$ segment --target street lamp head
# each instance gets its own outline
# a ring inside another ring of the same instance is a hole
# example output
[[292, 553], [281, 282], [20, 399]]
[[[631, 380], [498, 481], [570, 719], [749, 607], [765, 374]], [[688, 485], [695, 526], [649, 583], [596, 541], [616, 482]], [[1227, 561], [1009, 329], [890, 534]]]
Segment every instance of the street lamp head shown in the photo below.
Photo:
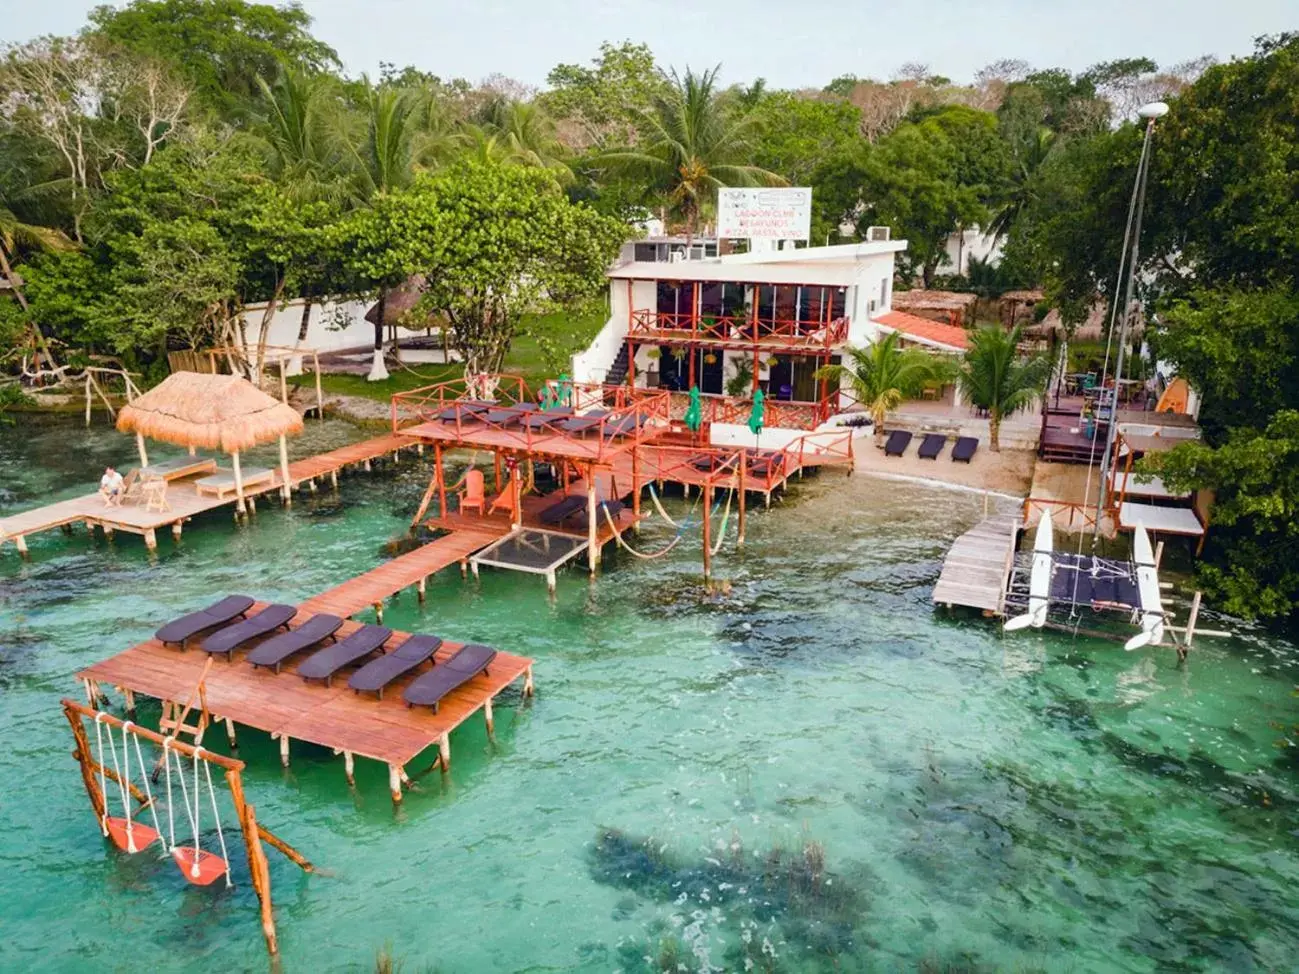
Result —
[[1169, 106], [1163, 102], [1152, 102], [1143, 106], [1138, 110], [1138, 114], [1141, 118], [1151, 120], [1161, 118], [1169, 112]]

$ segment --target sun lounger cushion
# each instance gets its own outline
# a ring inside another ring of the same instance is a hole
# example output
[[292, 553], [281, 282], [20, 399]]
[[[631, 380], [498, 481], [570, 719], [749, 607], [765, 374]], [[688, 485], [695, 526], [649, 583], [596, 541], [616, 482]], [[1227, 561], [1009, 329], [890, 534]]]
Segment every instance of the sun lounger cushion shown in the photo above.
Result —
[[381, 699], [384, 687], [393, 681], [431, 658], [442, 643], [442, 638], [433, 635], [415, 634], [394, 650], [372, 661], [353, 674], [348, 685], [356, 692], [377, 692]]
[[529, 414], [537, 411], [539, 407], [535, 403], [522, 402], [488, 411], [485, 415], [485, 420], [489, 423], [508, 425], [519, 422]]
[[323, 678], [329, 686], [334, 674], [344, 667], [367, 657], [382, 647], [393, 632], [389, 627], [368, 624], [362, 626], [347, 637], [314, 653], [299, 665], [296, 672], [306, 680]]
[[952, 450], [951, 457], [952, 461], [959, 461], [969, 463], [977, 450], [978, 444], [978, 439], [974, 437], [959, 437], [956, 442]]
[[411, 706], [431, 706], [436, 714], [440, 703], [449, 693], [486, 670], [496, 655], [496, 650], [486, 646], [475, 644], [469, 644], [464, 646], [444, 662], [435, 665], [433, 669], [421, 675], [408, 686], [403, 695], [405, 702]]
[[[233, 469], [217, 468], [217, 472], [194, 481], [195, 487], [199, 492], [210, 491], [215, 492], [219, 495], [229, 491], [235, 491], [235, 483]], [[260, 484], [274, 477], [274, 471], [266, 468], [243, 468], [241, 472], [241, 482], [244, 488]]]
[[226, 627], [207, 637], [200, 646], [205, 652], [217, 654], [223, 653], [230, 657], [235, 649], [255, 638], [268, 634], [278, 628], [287, 626], [297, 613], [296, 607], [284, 604], [271, 604], [258, 613], [247, 617], [242, 621]]
[[586, 505], [586, 498], [569, 494], [556, 503], [549, 506], [540, 512], [539, 519], [544, 524], [554, 525], [559, 524], [579, 511], [584, 509]]
[[947, 441], [947, 437], [942, 434], [925, 434], [917, 454], [919, 458], [935, 460], [941, 452]]
[[341, 626], [343, 621], [339, 616], [321, 613], [313, 615], [299, 627], [273, 637], [259, 645], [248, 654], [245, 660], [255, 666], [273, 666], [277, 674], [283, 662], [296, 653], [311, 647], [333, 636]]
[[475, 419], [479, 414], [484, 413], [498, 405], [494, 402], [482, 400], [467, 400], [462, 402], [458, 402], [448, 407], [438, 414], [438, 419], [444, 422], [454, 422], [459, 418], [463, 421], [469, 421]]
[[913, 438], [913, 434], [908, 431], [896, 430], [889, 433], [884, 449], [886, 456], [902, 456]]
[[575, 411], [570, 407], [557, 407], [552, 409], [533, 412], [524, 418], [522, 425], [530, 429], [539, 429], [550, 424], [557, 424], [573, 416]]
[[581, 433], [599, 427], [608, 414], [608, 410], [598, 409], [585, 414], [575, 417], [560, 424], [561, 428], [567, 432]]
[[611, 439], [636, 432], [644, 425], [646, 419], [638, 413], [629, 413], [605, 424], [603, 435], [606, 439]]
[[254, 605], [254, 598], [242, 595], [230, 595], [206, 608], [171, 621], [155, 632], [155, 637], [165, 644], [172, 643], [183, 644], [185, 640], [205, 630], [217, 627], [245, 614]]

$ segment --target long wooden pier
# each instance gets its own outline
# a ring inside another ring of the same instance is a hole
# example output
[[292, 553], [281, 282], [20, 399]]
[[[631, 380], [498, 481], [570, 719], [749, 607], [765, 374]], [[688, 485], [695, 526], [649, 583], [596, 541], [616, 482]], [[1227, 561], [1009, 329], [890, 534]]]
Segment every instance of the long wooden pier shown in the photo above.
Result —
[[982, 610], [987, 614], [1004, 615], [1004, 598], [1013, 562], [1020, 522], [1014, 516], [995, 516], [984, 520], [957, 538], [949, 549], [933, 593], [933, 602], [948, 606], [959, 605]]
[[[19, 553], [27, 553], [27, 536], [57, 528], [83, 523], [91, 530], [100, 526], [109, 536], [118, 531], [142, 535], [148, 547], [156, 547], [156, 532], [169, 526], [175, 538], [180, 536], [184, 522], [201, 513], [237, 504], [233, 493], [220, 497], [199, 493], [195, 485], [196, 476], [169, 481], [165, 510], [150, 510], [142, 503], [125, 503], [119, 506], [108, 506], [97, 492], [57, 502], [0, 519], [0, 542], [13, 541]], [[289, 464], [290, 488], [300, 490], [305, 483], [314, 491], [318, 480], [328, 477], [336, 485], [339, 472], [349, 466], [362, 465], [369, 469], [372, 460], [418, 446], [409, 437], [390, 433], [302, 459]], [[272, 477], [245, 488], [245, 498], [255, 505], [257, 496], [282, 494], [283, 481], [277, 469]]]
[[409, 586], [415, 586], [422, 602], [427, 577], [455, 563], [465, 565], [469, 555], [510, 532], [510, 522], [482, 519], [481, 523], [462, 527], [307, 600], [299, 606], [302, 611], [327, 613], [347, 618], [366, 608], [372, 608], [381, 622], [383, 600]]

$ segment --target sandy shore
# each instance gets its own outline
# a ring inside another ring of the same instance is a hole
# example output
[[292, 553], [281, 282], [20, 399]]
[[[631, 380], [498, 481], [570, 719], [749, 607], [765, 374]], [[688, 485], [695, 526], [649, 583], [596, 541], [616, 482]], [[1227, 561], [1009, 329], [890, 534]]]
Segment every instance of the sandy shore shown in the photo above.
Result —
[[917, 443], [913, 442], [902, 457], [886, 457], [882, 449], [875, 447], [873, 437], [867, 436], [854, 440], [855, 470], [873, 474], [902, 477], [960, 486], [977, 490], [986, 490], [1022, 498], [1028, 495], [1036, 460], [1036, 451], [1004, 448], [998, 453], [990, 452], [985, 441], [981, 442], [978, 451], [969, 464], [954, 462], [950, 459], [950, 446], [934, 461], [920, 459], [916, 455]]

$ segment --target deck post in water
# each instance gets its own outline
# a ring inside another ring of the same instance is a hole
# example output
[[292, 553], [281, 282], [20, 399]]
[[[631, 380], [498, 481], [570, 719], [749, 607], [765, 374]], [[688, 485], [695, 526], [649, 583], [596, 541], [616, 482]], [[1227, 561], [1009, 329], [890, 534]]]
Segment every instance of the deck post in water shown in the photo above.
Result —
[[237, 501], [236, 506], [237, 513], [241, 514], [245, 512], [245, 504], [242, 475], [239, 450], [235, 450], [231, 455], [234, 481]]
[[1201, 605], [1202, 592], [1197, 590], [1194, 594], [1182, 640], [1178, 646], [1178, 652], [1179, 662], [1184, 662], [1189, 654]]
[[596, 573], [598, 558], [596, 512], [597, 511], [594, 463], [587, 465], [587, 522], [588, 544], [588, 566], [591, 576]]
[[373, 603], [373, 608], [375, 612], [376, 619], [376, 623], [382, 624], [383, 610], [383, 604], [381, 601]]
[[289, 767], [289, 759], [290, 739], [287, 734], [279, 734], [280, 746], [280, 754], [282, 766], [286, 768]]
[[136, 714], [136, 707], [134, 693], [131, 689], [123, 689], [126, 712], [129, 719], [134, 721]]
[[530, 664], [525, 671], [525, 682], [523, 691], [524, 697], [532, 697], [535, 692], [532, 668]]
[[181, 538], [183, 529], [182, 522], [179, 520], [172, 523], [171, 528], [174, 540], [179, 541]]
[[745, 539], [746, 515], [746, 491], [745, 484], [746, 458], [742, 453], [739, 459], [737, 475], [738, 513], [738, 520], [737, 547], [743, 546]]
[[640, 531], [641, 495], [642, 486], [639, 474], [639, 447], [633, 447], [631, 457], [632, 479], [633, 530], [637, 535]]
[[435, 477], [439, 499], [439, 517], [446, 518], [448, 513], [447, 507], [446, 488], [443, 460], [443, 448], [439, 442], [435, 447]]
[[703, 570], [705, 581], [711, 577], [711, 515], [712, 487], [711, 482], [706, 480], [703, 486], [703, 494], [702, 503], [703, 507], [702, 540]]
[[24, 535], [20, 534], [14, 536], [14, 541], [19, 554], [25, 556], [28, 554], [28, 547]]
[[291, 488], [286, 438], [282, 433], [279, 438], [279, 453], [282, 482], [282, 497], [286, 506], [291, 505]]
[[146, 547], [150, 550], [155, 550], [157, 547], [157, 542], [155, 529], [149, 528], [143, 532], [143, 536]]
[[402, 800], [401, 769], [399, 765], [393, 764], [389, 764], [389, 787], [392, 800], [394, 804], [400, 804]]
[[229, 718], [225, 718], [224, 722], [227, 734], [229, 745], [232, 750], [237, 750], [238, 746], [237, 740], [236, 729], [233, 720]]
[[490, 738], [494, 733], [494, 722], [492, 702], [492, 698], [488, 696], [484, 703], [484, 711], [487, 733]]
[[349, 786], [355, 786], [354, 765], [354, 756], [352, 751], [343, 751], [345, 774], [346, 779]]
[[440, 768], [443, 773], [449, 772], [451, 753], [448, 733], [444, 733], [438, 737], [439, 758]]
[[426, 594], [426, 577], [422, 576], [417, 582], [417, 592], [418, 600], [421, 604], [424, 603]]

